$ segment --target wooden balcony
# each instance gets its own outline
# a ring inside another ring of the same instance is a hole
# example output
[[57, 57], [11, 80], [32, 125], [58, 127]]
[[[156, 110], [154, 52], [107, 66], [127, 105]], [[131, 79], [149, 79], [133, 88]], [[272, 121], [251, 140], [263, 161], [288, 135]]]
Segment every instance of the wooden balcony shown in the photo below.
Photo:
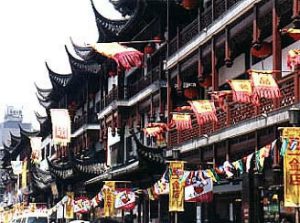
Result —
[[127, 89], [128, 94], [128, 98], [130, 98], [132, 97], [143, 90], [155, 81], [159, 80], [160, 75], [161, 71], [161, 67], [159, 66], [157, 66], [149, 72], [139, 80], [132, 84], [129, 84]]
[[169, 44], [170, 49], [169, 56], [170, 56], [179, 50], [179, 49], [190, 41], [206, 28], [227, 11], [231, 9], [236, 3], [241, 1], [243, 0], [215, 0], [217, 1], [211, 1], [214, 3], [203, 12], [199, 13], [198, 17], [192, 22], [181, 30], [178, 30], [177, 36], [170, 41], [170, 46]]
[[197, 138], [202, 136], [206, 134], [209, 135], [218, 131], [222, 131], [227, 127], [233, 126], [238, 123], [247, 120], [260, 116], [265, 113], [272, 112], [297, 103], [299, 102], [300, 94], [300, 72], [295, 72], [291, 74], [278, 81], [279, 86], [281, 91], [282, 97], [276, 105], [272, 100], [260, 99], [260, 104], [257, 108], [251, 104], [244, 104], [233, 102], [229, 103], [226, 111], [222, 111], [219, 107], [217, 111], [218, 122], [215, 126], [211, 123], [208, 123], [202, 126], [198, 126], [195, 116], [192, 122], [193, 129], [178, 131], [176, 129], [172, 129], [169, 133], [168, 138], [168, 146], [170, 147], [178, 145], [189, 140]]
[[100, 105], [100, 110], [103, 110], [105, 108], [115, 100], [119, 99], [118, 98], [118, 89], [119, 88], [115, 87], [113, 89], [109, 91], [107, 95], [101, 100]]
[[85, 125], [89, 125], [98, 124], [97, 114], [95, 113], [93, 114], [88, 114], [90, 115], [85, 114], [79, 117], [75, 120], [74, 121], [72, 124], [72, 133], [76, 132], [77, 130], [81, 128]]

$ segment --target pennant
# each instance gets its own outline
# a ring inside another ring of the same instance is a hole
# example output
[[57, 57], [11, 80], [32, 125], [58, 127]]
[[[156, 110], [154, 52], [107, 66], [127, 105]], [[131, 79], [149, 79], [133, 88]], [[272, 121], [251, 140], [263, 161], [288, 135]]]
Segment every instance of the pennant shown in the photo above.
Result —
[[265, 157], [268, 157], [269, 155], [269, 149], [268, 149], [265, 147], [262, 148], [255, 152], [255, 161], [257, 170], [260, 172], [263, 170]]
[[234, 167], [229, 161], [225, 161], [223, 165], [223, 168], [225, 173], [227, 177], [228, 178], [232, 178], [234, 175], [232, 171], [234, 168]]
[[180, 179], [184, 171], [184, 162], [182, 161], [171, 161], [169, 165], [170, 167], [170, 183], [169, 188], [170, 186], [169, 197], [169, 212], [180, 212], [184, 211], [184, 186], [185, 186], [183, 182], [180, 182]]
[[86, 197], [82, 196], [83, 197], [79, 197], [74, 200], [74, 204], [73, 209], [75, 214], [76, 213], [84, 214], [89, 212], [91, 208], [91, 204], [90, 200]]
[[102, 189], [102, 192], [104, 200], [104, 217], [113, 217], [115, 212], [114, 204], [115, 202], [115, 194], [114, 196], [115, 188], [115, 182], [113, 181], [105, 181], [105, 183]]
[[202, 180], [201, 179], [196, 177], [196, 178], [192, 183], [185, 186], [185, 201], [188, 202], [202, 202], [200, 203], [208, 202], [212, 202], [213, 198], [213, 182], [212, 178], [210, 178]]
[[178, 114], [173, 114], [172, 117], [172, 121], [170, 122], [175, 123], [176, 127], [177, 130], [181, 131], [187, 129], [192, 129], [192, 125], [191, 116], [190, 114], [182, 113], [176, 113]]
[[243, 174], [244, 170], [243, 161], [241, 160], [239, 160], [232, 163], [233, 167], [234, 166], [236, 170], [238, 170], [240, 174]]
[[233, 101], [241, 103], [251, 103], [253, 102], [253, 98], [251, 82], [250, 80], [229, 80], [227, 81], [232, 89]]
[[143, 53], [131, 47], [127, 47], [119, 44], [119, 43], [114, 42], [112, 43], [98, 43], [91, 45], [94, 50], [100, 54], [104, 56], [114, 60], [118, 66], [118, 70], [128, 70], [134, 67], [141, 67], [143, 64]]
[[155, 187], [149, 187], [151, 188], [147, 188], [147, 194], [149, 198], [149, 199], [153, 201], [157, 199], [158, 195], [156, 193], [155, 195], [154, 188]]
[[133, 192], [129, 189], [122, 189], [122, 191], [117, 192], [115, 198], [115, 208], [127, 211], [133, 210], [135, 206], [135, 193]]
[[218, 120], [216, 114], [216, 110], [214, 104], [212, 103], [208, 100], [197, 100], [193, 101], [188, 101], [188, 102], [191, 106], [196, 116], [198, 124], [201, 125], [203, 125], [209, 122], [217, 122]]
[[167, 169], [161, 178], [161, 179], [156, 182], [153, 187], [154, 191], [154, 193], [158, 195], [169, 194], [169, 169]]
[[300, 65], [300, 49], [292, 49], [294, 50], [290, 50], [288, 51], [287, 60], [287, 65], [290, 69], [294, 69], [296, 66]]
[[11, 163], [12, 169], [14, 174], [17, 175], [22, 173], [22, 161], [11, 161]]
[[274, 99], [278, 99], [281, 97], [281, 93], [279, 88], [273, 76], [273, 71], [252, 70], [248, 72], [251, 74], [251, 80], [253, 87], [253, 94], [258, 96], [260, 98]]
[[35, 163], [40, 163], [40, 162], [42, 159], [41, 151], [42, 145], [42, 137], [32, 137], [31, 139], [30, 137], [30, 142], [32, 150], [31, 157], [32, 162]]
[[52, 131], [53, 143], [56, 145], [60, 145], [65, 146], [70, 142], [71, 136], [71, 122], [69, 114], [67, 109], [50, 109], [51, 118], [52, 124]]
[[211, 178], [214, 182], [218, 182], [220, 179], [220, 178], [216, 173], [214, 169], [208, 169], [204, 171], [204, 173], [207, 177]]
[[254, 154], [255, 153], [252, 153], [246, 157], [246, 171], [248, 174], [251, 167], [251, 161]]
[[280, 155], [283, 156], [284, 156], [288, 147], [289, 143], [289, 139], [287, 138], [283, 138], [282, 141], [282, 143], [280, 151]]

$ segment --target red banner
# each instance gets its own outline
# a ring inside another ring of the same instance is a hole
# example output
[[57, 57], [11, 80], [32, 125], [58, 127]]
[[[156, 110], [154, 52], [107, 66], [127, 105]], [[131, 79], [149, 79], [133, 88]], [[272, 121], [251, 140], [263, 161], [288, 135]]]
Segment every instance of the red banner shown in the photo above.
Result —
[[183, 130], [188, 129], [192, 129], [192, 125], [191, 116], [190, 114], [182, 113], [176, 113], [178, 114], [173, 114], [172, 117], [172, 121], [170, 121], [176, 125], [176, 129], [180, 131]]
[[233, 101], [243, 103], [251, 103], [252, 101], [252, 88], [250, 80], [231, 80], [227, 81], [232, 89], [233, 99]]
[[189, 103], [191, 106], [196, 116], [198, 124], [201, 125], [202, 125], [209, 122], [217, 122], [216, 110], [214, 104], [208, 100], [196, 100], [194, 101], [189, 101]]

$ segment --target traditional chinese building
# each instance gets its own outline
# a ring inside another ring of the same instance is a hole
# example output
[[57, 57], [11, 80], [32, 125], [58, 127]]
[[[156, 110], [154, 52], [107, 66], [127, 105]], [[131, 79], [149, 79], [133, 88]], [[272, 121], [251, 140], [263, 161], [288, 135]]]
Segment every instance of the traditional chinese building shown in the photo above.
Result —
[[[73, 42], [74, 50], [81, 59], [77, 59], [66, 49], [71, 68], [71, 74], [57, 74], [46, 64], [53, 89], [42, 89], [37, 87], [38, 99], [47, 112], [47, 117], [36, 116], [41, 124], [41, 134], [44, 138], [44, 152], [48, 165], [47, 169], [55, 176], [60, 198], [66, 191], [74, 191], [76, 196], [89, 196], [98, 191], [105, 180], [130, 180], [134, 187], [147, 188], [161, 176], [165, 168], [165, 159], [171, 159], [174, 151], [179, 151], [179, 158], [186, 161], [186, 168], [216, 168], [226, 161], [236, 161], [248, 156], [279, 138], [278, 126], [287, 126], [289, 121], [288, 109], [292, 106], [299, 106], [299, 73], [297, 69], [291, 70], [287, 60], [288, 50], [299, 48], [299, 42], [284, 31], [292, 27], [299, 28], [299, 1], [295, 0], [250, 1], [246, 0], [195, 1], [191, 0], [174, 1], [120, 0], [112, 2], [117, 10], [129, 18], [122, 20], [111, 20], [102, 16], [92, 3], [99, 32], [98, 43], [122, 42], [143, 52], [143, 66], [133, 66], [129, 69], [119, 69], [118, 65], [105, 52], [99, 55], [99, 50], [89, 46], [82, 47]], [[265, 219], [273, 221], [281, 215], [288, 215], [280, 205], [282, 198], [282, 164], [278, 153], [279, 141], [277, 141], [272, 154], [265, 159], [263, 172], [256, 169], [254, 159], [249, 161], [249, 168], [242, 174], [236, 174], [232, 179], [223, 178], [213, 186], [214, 200], [210, 203], [186, 203], [185, 212], [178, 215], [179, 222], [261, 222]], [[272, 74], [280, 91], [280, 97], [274, 99], [259, 97], [257, 103], [234, 100], [232, 95], [224, 94], [232, 87], [226, 80], [248, 80], [253, 70], [258, 70]], [[191, 115], [191, 127], [181, 130], [169, 124], [175, 114], [192, 100], [214, 100], [217, 122], [205, 121], [200, 126], [196, 115]], [[72, 142], [66, 147], [53, 146], [51, 142], [51, 123], [49, 112], [51, 108], [64, 108], [69, 110], [72, 123]], [[147, 197], [140, 196], [138, 208], [138, 222], [147, 222], [151, 217], [161, 222], [173, 220], [173, 216], [167, 214], [167, 196], [160, 196], [159, 200], [148, 202]], [[148, 127], [164, 126], [168, 126], [166, 131], [161, 134], [162, 138], [158, 138], [142, 130]], [[279, 208], [269, 212], [269, 203], [274, 203]], [[161, 40], [154, 43], [148, 40]]]

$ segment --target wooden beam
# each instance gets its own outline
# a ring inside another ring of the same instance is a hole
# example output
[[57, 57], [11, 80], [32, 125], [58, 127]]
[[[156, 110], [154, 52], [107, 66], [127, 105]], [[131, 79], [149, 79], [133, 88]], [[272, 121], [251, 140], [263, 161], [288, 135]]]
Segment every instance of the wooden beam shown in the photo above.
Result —
[[218, 91], [219, 82], [218, 77], [218, 73], [216, 68], [217, 60], [216, 50], [215, 43], [215, 37], [212, 37], [211, 42], [211, 65], [212, 81], [212, 91]]
[[260, 47], [261, 39], [260, 41], [261, 30], [259, 26], [259, 7], [258, 3], [256, 3], [253, 8], [253, 30], [252, 45], [253, 47], [258, 48]]
[[200, 46], [198, 49], [198, 80], [199, 82], [203, 82], [204, 80], [203, 71], [202, 56], [202, 49]]
[[[279, 24], [280, 20], [279, 13], [278, 4], [278, 0], [273, 0], [272, 17], [272, 42], [273, 66], [273, 70], [281, 70], [282, 65], [281, 56], [281, 36], [279, 30]], [[280, 72], [276, 72], [274, 75], [277, 80], [281, 79], [281, 74]]]

